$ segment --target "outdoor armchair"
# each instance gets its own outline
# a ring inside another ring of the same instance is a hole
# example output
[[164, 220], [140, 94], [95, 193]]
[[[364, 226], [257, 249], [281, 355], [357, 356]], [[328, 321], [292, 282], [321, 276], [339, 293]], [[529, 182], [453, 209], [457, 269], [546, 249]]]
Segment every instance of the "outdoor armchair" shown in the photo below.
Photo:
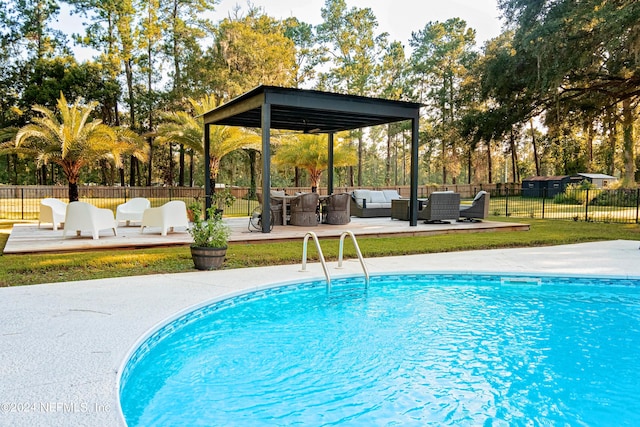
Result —
[[460, 218], [470, 221], [479, 221], [484, 218], [488, 217], [489, 211], [489, 202], [490, 196], [488, 192], [484, 191], [479, 191], [476, 195], [471, 205], [465, 206], [460, 206]]
[[161, 235], [166, 237], [168, 230], [173, 232], [175, 227], [183, 227], [188, 228], [188, 221], [186, 205], [183, 201], [175, 200], [166, 203], [159, 207], [146, 209], [143, 213], [141, 228], [141, 233], [144, 232], [145, 227], [159, 227], [161, 230]]
[[307, 226], [316, 226], [318, 222], [319, 195], [316, 193], [304, 193], [291, 200], [290, 205], [290, 225]]
[[88, 203], [76, 201], [68, 204], [66, 210], [66, 215], [63, 234], [65, 238], [69, 232], [75, 231], [76, 236], [81, 236], [81, 231], [90, 231], [94, 240], [99, 239], [99, 231], [105, 229], [111, 229], [116, 237], [117, 236], [116, 225], [113, 212], [109, 209], [98, 208]]
[[442, 223], [449, 222], [446, 220], [456, 220], [459, 218], [460, 200], [460, 194], [450, 191], [446, 191], [442, 192], [435, 192], [431, 193], [423, 209], [418, 212], [418, 219], [423, 220], [427, 223]]
[[132, 198], [132, 199], [124, 203], [117, 206], [116, 213], [116, 221], [118, 224], [122, 221], [126, 221], [126, 225], [129, 226], [131, 221], [141, 221], [142, 219], [144, 210], [145, 210], [151, 207], [149, 199], [144, 198]]
[[[271, 190], [270, 195], [270, 205], [273, 222], [274, 225], [283, 225], [283, 200], [277, 198], [285, 195], [285, 191], [279, 191]], [[263, 205], [262, 193], [258, 192], [257, 195], [258, 201], [261, 206]]]
[[351, 195], [348, 193], [344, 193], [340, 194], [335, 194], [328, 197], [324, 202], [323, 210], [324, 222], [328, 224], [340, 225], [341, 224], [346, 224], [350, 222], [350, 201]]
[[54, 232], [58, 229], [58, 224], [62, 225], [65, 221], [67, 204], [55, 198], [46, 198], [41, 201], [40, 207], [38, 228], [41, 223], [52, 223]]

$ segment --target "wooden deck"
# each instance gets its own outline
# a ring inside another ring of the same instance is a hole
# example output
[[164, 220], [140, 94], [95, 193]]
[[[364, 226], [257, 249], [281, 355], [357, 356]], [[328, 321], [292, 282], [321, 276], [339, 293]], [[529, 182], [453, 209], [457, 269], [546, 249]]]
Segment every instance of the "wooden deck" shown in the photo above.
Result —
[[[418, 236], [457, 233], [509, 231], [529, 231], [529, 225], [525, 224], [486, 221], [473, 223], [465, 222], [452, 222], [448, 224], [425, 224], [420, 222], [414, 227], [410, 227], [407, 221], [393, 220], [389, 218], [362, 218], [352, 217], [351, 223], [344, 225], [333, 225], [321, 224], [315, 227], [276, 226], [270, 234], [248, 230], [248, 218], [230, 218], [225, 220], [232, 229], [230, 244], [244, 244], [266, 242], [274, 242], [302, 240], [308, 231], [313, 231], [320, 238], [339, 238], [343, 232], [349, 230], [357, 237], [375, 237]], [[4, 254], [38, 253], [43, 252], [66, 252], [83, 250], [122, 249], [145, 248], [159, 246], [185, 246], [191, 243], [191, 237], [184, 227], [165, 236], [160, 236], [160, 230], [147, 229], [141, 234], [139, 226], [118, 227], [116, 236], [109, 230], [102, 230], [98, 240], [93, 240], [89, 234], [64, 238], [62, 230], [53, 231], [50, 224], [44, 224], [39, 228], [36, 223], [18, 224], [14, 226], [5, 247]]]

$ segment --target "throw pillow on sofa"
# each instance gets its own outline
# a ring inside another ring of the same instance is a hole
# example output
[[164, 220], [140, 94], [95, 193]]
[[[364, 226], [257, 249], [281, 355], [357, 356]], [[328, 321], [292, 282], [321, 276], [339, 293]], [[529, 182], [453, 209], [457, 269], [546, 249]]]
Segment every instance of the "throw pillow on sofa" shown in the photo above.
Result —
[[370, 190], [354, 190], [353, 193], [353, 197], [356, 202], [358, 206], [363, 207], [363, 199], [367, 202], [365, 203], [370, 203], [371, 201], [371, 197]]
[[389, 203], [393, 200], [397, 200], [402, 198], [401, 197], [397, 190], [384, 190], [382, 191], [385, 197], [385, 201]]
[[370, 193], [371, 203], [387, 203], [387, 201], [383, 192], [381, 191], [375, 191], [371, 190]]

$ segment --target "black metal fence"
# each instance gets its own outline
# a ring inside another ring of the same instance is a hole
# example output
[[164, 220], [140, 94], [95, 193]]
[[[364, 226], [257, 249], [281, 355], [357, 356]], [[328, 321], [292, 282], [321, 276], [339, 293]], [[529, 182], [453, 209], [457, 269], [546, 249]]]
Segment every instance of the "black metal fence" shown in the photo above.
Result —
[[[640, 189], [601, 190], [597, 189], [571, 189], [550, 198], [543, 188], [537, 195], [530, 190], [523, 196], [521, 189], [513, 186], [492, 186], [483, 187], [491, 194], [489, 215], [524, 218], [557, 219], [597, 222], [639, 223], [640, 205]], [[146, 197], [154, 208], [172, 200], [183, 200], [188, 205], [194, 202], [204, 203], [204, 189], [192, 187], [122, 187], [80, 186], [79, 191], [80, 200], [89, 202], [98, 207], [115, 210], [118, 205], [134, 197]], [[15, 220], [38, 220], [40, 201], [44, 198], [51, 197], [68, 201], [68, 188], [63, 186], [13, 186], [0, 188], [0, 219]], [[249, 198], [249, 189], [245, 187], [226, 187], [236, 199], [231, 206], [224, 206], [224, 216], [249, 216], [258, 203], [254, 198]], [[420, 187], [419, 195], [426, 198], [430, 192], [443, 190], [435, 187]], [[470, 195], [479, 189], [474, 187], [463, 193], [463, 200], [470, 201]], [[309, 189], [289, 188], [285, 191], [291, 194]], [[408, 197], [408, 188], [397, 188], [403, 196]], [[349, 192], [353, 188], [340, 188], [339, 192]]]
[[524, 196], [521, 189], [505, 188], [503, 189], [495, 189], [490, 192], [490, 215], [524, 218], [553, 219], [558, 219], [593, 222], [628, 223], [638, 223], [640, 210], [640, 189], [568, 189], [564, 192], [548, 198], [546, 188], [534, 193], [529, 188]]
[[[143, 197], [149, 199], [153, 208], [172, 200], [183, 200], [188, 205], [195, 202], [204, 203], [204, 188], [188, 187], [115, 187], [93, 186], [79, 186], [79, 199], [101, 208], [107, 208], [115, 211], [118, 205], [136, 197]], [[0, 219], [13, 220], [38, 220], [41, 200], [45, 198], [55, 198], [68, 202], [68, 187], [58, 186], [13, 186], [11, 187], [0, 187]], [[230, 192], [236, 197], [232, 206], [224, 206], [224, 216], [248, 216], [257, 204], [256, 200], [247, 199], [248, 189], [244, 188], [230, 188]]]

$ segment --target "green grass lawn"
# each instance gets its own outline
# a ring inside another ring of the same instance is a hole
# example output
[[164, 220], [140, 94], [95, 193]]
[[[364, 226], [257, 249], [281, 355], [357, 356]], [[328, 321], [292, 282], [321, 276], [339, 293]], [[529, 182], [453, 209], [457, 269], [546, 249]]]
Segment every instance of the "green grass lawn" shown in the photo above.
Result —
[[[508, 222], [530, 223], [530, 231], [508, 231], [480, 232], [417, 237], [359, 238], [359, 245], [364, 258], [412, 254], [517, 247], [542, 246], [621, 239], [640, 240], [640, 226], [636, 224], [589, 223], [572, 221], [520, 219], [508, 218]], [[89, 251], [56, 254], [0, 255], [0, 287], [149, 274], [186, 272], [194, 269], [188, 246], [180, 247], [166, 247], [122, 252], [113, 250]], [[271, 265], [301, 263], [302, 241], [281, 243], [230, 244], [223, 269], [229, 269]], [[339, 240], [323, 240], [323, 252], [327, 260], [337, 260]], [[12, 222], [0, 222], [0, 247], [4, 248]], [[345, 258], [355, 258], [355, 251], [348, 239], [345, 244]], [[309, 261], [317, 260], [317, 253], [313, 245], [309, 245]]]

